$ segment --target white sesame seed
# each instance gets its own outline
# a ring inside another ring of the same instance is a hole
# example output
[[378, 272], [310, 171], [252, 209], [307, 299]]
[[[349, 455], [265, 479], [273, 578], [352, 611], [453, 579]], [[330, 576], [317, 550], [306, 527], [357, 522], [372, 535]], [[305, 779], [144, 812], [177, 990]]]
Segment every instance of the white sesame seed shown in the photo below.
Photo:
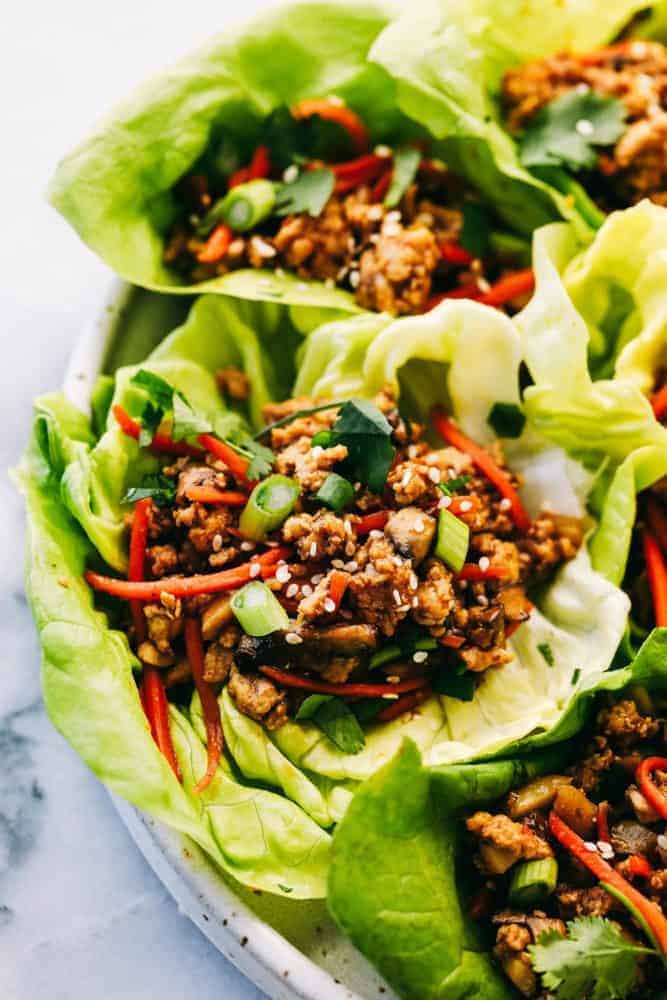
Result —
[[440, 459], [437, 453], [432, 453], [426, 456], [425, 461], [427, 465], [437, 465]]
[[241, 542], [240, 547], [242, 551], [247, 552], [251, 551], [255, 549], [255, 544], [253, 541], [245, 540]]
[[419, 598], [416, 596], [412, 598], [412, 608], [418, 608], [419, 606]]
[[316, 586], [321, 582], [323, 578], [323, 574], [316, 574], [311, 577], [311, 583], [315, 586]]
[[329, 613], [335, 612], [336, 608], [336, 603], [330, 598], [326, 598], [324, 602], [324, 610]]
[[222, 535], [218, 533], [219, 534], [215, 534], [212, 540], [212, 548], [214, 552], [218, 552], [221, 550], [223, 542]]
[[386, 694], [381, 695], [381, 698], [385, 700], [397, 700], [399, 696], [398, 694], [384, 693]]
[[403, 604], [399, 606], [398, 605], [397, 611], [401, 613], [406, 613], [410, 611], [410, 604]]
[[337, 559], [333, 559], [331, 564], [334, 568], [339, 569], [343, 569], [345, 564], [343, 560], [338, 558]]
[[378, 144], [374, 149], [374, 155], [381, 157], [389, 157], [392, 155], [392, 151], [390, 147], [386, 145], [382, 144]]
[[399, 605], [402, 603], [402, 599], [400, 593], [397, 589], [393, 589], [393, 598], [396, 604]]
[[591, 121], [585, 119], [581, 119], [576, 122], [575, 128], [578, 133], [583, 136], [590, 136], [595, 132], [594, 126]]
[[459, 510], [464, 513], [472, 509], [473, 504], [469, 500], [465, 500], [460, 503]]
[[277, 570], [275, 576], [277, 581], [281, 583], [286, 583], [291, 579], [291, 574], [287, 565], [280, 565]]
[[293, 645], [297, 645], [302, 643], [303, 641], [302, 637], [297, 634], [298, 633], [288, 632], [285, 636], [285, 640], [288, 644]]
[[260, 256], [268, 259], [276, 256], [277, 252], [276, 248], [266, 241], [257, 236], [253, 236], [251, 239], [251, 243], [253, 247]]
[[325, 287], [329, 289], [333, 289], [335, 286], [335, 282], [333, 278], [329, 277], [327, 277], [324, 282]]
[[425, 662], [428, 657], [428, 653], [425, 651], [416, 651], [413, 655], [412, 659], [416, 663], [420, 664]]
[[369, 532], [369, 538], [375, 540], [379, 539], [383, 537], [383, 531], [376, 529], [374, 529]]
[[414, 524], [414, 531], [419, 534], [423, 533], [425, 529], [425, 525], [423, 519], [417, 519]]
[[408, 457], [412, 459], [416, 458], [418, 451], [417, 446], [413, 444], [408, 447], [407, 451]]
[[451, 497], [447, 496], [443, 496], [439, 502], [438, 507], [442, 509], [446, 509], [451, 506], [452, 501]]
[[394, 555], [393, 560], [394, 564], [399, 567], [403, 565], [403, 561], [401, 557], [398, 555]]
[[351, 560], [344, 565], [344, 569], [349, 572], [352, 573], [356, 572], [358, 568], [358, 564], [356, 560]]
[[386, 221], [394, 223], [399, 223], [401, 220], [401, 214], [400, 210], [393, 210], [388, 212], [385, 217]]
[[605, 856], [609, 857], [614, 855], [614, 850], [611, 843], [601, 840], [597, 842], [597, 848], [603, 857]]
[[345, 546], [345, 553], [348, 557], [352, 557], [355, 553], [356, 549], [356, 543], [353, 541], [348, 541]]
[[254, 562], [250, 564], [249, 573], [250, 578], [253, 579], [259, 576], [261, 572], [261, 567], [258, 562]]
[[296, 583], [290, 584], [285, 593], [287, 598], [291, 598], [296, 596], [299, 588]]
[[296, 180], [299, 175], [299, 167], [295, 164], [290, 164], [284, 171], [282, 176], [284, 183], [292, 183]]
[[351, 522], [349, 520], [345, 520], [344, 523], [344, 529], [345, 533], [349, 536], [353, 534], [353, 530]]
[[311, 448], [311, 453], [313, 458], [319, 458], [323, 451], [323, 449], [320, 445], [316, 445]]
[[436, 467], [432, 466], [429, 470], [428, 474], [431, 481], [435, 484], [440, 484], [441, 474], [440, 470]]
[[511, 500], [508, 498], [502, 498], [499, 503], [499, 508], [504, 511], [508, 511], [511, 507]]
[[488, 599], [485, 595], [481, 594], [477, 596], [477, 602], [480, 606], [484, 607], [488, 606], [489, 601], [488, 600]]
[[354, 483], [354, 488], [355, 492], [359, 492], [361, 489], [361, 482], [358, 481]]
[[359, 286], [361, 278], [360, 277], [360, 272], [356, 270], [352, 270], [349, 274], [349, 281], [351, 288], [355, 289]]
[[312, 595], [313, 591], [313, 588], [308, 584], [304, 584], [301, 589], [303, 595], [307, 597]]
[[486, 556], [482, 556], [479, 560], [478, 564], [481, 571], [485, 572], [489, 569], [490, 565], [490, 559]]
[[595, 843], [588, 841], [590, 842], [584, 842], [584, 847], [589, 851], [595, 853], [597, 853], [597, 848]]
[[657, 839], [658, 848], [659, 846], [663, 850], [667, 850], [667, 836], [664, 834], [660, 834]]
[[400, 683], [400, 677], [396, 675], [392, 675], [386, 677], [387, 682], [393, 684]]
[[316, 541], [312, 541], [310, 545], [309, 550], [309, 554], [312, 559], [317, 556], [318, 549]]
[[401, 488], [405, 488], [409, 483], [412, 477], [412, 472], [411, 468], [407, 468], [403, 476], [400, 484]]
[[375, 204], [370, 207], [367, 212], [367, 218], [371, 221], [378, 221], [383, 218], [384, 210], [381, 204]]
[[415, 573], [411, 573], [409, 581], [409, 586], [411, 590], [418, 590], [418, 579]]

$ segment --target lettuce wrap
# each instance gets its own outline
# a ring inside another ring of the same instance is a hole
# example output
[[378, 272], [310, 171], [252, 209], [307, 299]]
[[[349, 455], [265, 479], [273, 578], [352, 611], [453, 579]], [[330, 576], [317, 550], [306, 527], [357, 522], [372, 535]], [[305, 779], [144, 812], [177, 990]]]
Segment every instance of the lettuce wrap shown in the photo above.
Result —
[[[478, 996], [488, 1000], [518, 995], [491, 960], [490, 945], [468, 914], [465, 885], [471, 859], [462, 853], [464, 826], [462, 815], [491, 803], [537, 775], [559, 772], [574, 758], [572, 741], [526, 756], [513, 756], [489, 762], [427, 769], [413, 743], [406, 741], [393, 759], [360, 789], [334, 836], [327, 905], [339, 925], [403, 998], [422, 1000]], [[620, 693], [629, 686], [640, 685], [656, 695], [667, 691], [667, 629], [655, 629], [629, 667], [591, 679], [579, 693], [569, 711], [580, 727], [590, 715], [594, 701], [599, 692]], [[613, 989], [600, 984], [598, 996], [615, 996]]]

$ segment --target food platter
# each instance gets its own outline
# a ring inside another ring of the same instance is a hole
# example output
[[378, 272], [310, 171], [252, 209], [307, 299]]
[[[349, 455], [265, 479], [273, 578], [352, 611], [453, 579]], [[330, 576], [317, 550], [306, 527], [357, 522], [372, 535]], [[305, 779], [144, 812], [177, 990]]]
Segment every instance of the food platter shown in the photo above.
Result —
[[[120, 817], [154, 872], [177, 902], [179, 909], [197, 925], [215, 947], [260, 989], [274, 1000], [364, 1000], [381, 995], [388, 1000], [395, 996], [367, 962], [340, 933], [328, 915], [323, 901], [296, 902], [243, 889], [232, 881], [223, 878], [194, 843], [115, 796], [111, 796]], [[184, 298], [155, 295], [114, 279], [74, 349], [66, 373], [64, 389], [71, 401], [84, 410], [89, 406], [91, 389], [98, 374], [138, 359], [155, 345], [183, 316], [189, 304]]]

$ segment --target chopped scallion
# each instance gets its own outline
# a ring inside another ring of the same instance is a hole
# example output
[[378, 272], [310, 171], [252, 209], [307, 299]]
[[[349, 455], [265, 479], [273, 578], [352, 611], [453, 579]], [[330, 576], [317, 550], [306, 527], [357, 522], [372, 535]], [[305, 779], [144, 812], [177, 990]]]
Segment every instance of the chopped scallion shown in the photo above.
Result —
[[289, 620], [286, 612], [271, 590], [262, 581], [253, 581], [234, 593], [231, 602], [231, 608], [241, 627], [247, 635], [255, 637], [265, 636], [275, 631], [288, 628]]
[[553, 667], [555, 662], [553, 652], [550, 645], [547, 643], [540, 643], [537, 647], [538, 650], [548, 665], [548, 666]]
[[455, 572], [460, 572], [464, 564], [468, 550], [470, 533], [469, 526], [445, 508], [441, 508], [439, 512], [437, 541], [434, 555]]
[[232, 188], [225, 196], [216, 203], [203, 219], [198, 231], [202, 236], [211, 231], [218, 222], [224, 221], [235, 232], [244, 232], [254, 228], [270, 216], [274, 209], [276, 202], [275, 186], [271, 181], [264, 179], [257, 179]]
[[289, 515], [295, 506], [300, 490], [299, 484], [294, 480], [282, 475], [271, 475], [254, 488], [240, 517], [239, 528], [244, 537], [257, 541], [263, 540], [267, 534], [279, 527]]
[[528, 907], [545, 899], [555, 890], [558, 878], [558, 863], [552, 856], [544, 859], [522, 863], [514, 871], [509, 890], [509, 901], [513, 906]]
[[336, 512], [340, 511], [354, 499], [354, 489], [351, 483], [341, 476], [335, 473], [330, 473], [318, 491], [313, 498]]

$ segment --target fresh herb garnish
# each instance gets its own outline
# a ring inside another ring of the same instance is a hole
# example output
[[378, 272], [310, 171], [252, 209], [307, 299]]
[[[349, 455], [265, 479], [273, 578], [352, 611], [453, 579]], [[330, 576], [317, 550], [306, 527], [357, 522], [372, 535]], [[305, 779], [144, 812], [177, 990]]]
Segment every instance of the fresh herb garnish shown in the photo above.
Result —
[[526, 423], [526, 418], [518, 405], [513, 403], [496, 402], [488, 413], [487, 422], [499, 437], [510, 438], [517, 438], [521, 436]]
[[480, 203], [472, 201], [465, 201], [463, 207], [463, 223], [458, 243], [475, 257], [479, 258], [484, 256], [488, 249], [491, 235], [491, 226], [487, 211]]
[[538, 644], [537, 648], [549, 667], [553, 667], [555, 662], [553, 652], [550, 645], [547, 642]]
[[359, 723], [364, 724], [373, 720], [387, 705], [386, 701], [381, 698], [367, 698], [351, 703], [349, 707], [359, 722]]
[[210, 433], [212, 429], [211, 423], [195, 412], [183, 396], [175, 392], [173, 400], [173, 426], [172, 433], [175, 440], [186, 440], [190, 438], [196, 438], [199, 434]]
[[335, 176], [332, 170], [325, 167], [311, 171], [307, 170], [302, 171], [294, 181], [281, 185], [276, 192], [275, 214], [282, 216], [292, 214], [307, 213], [314, 217], [319, 216], [333, 192], [335, 181]]
[[391, 208], [398, 204], [415, 177], [422, 157], [421, 151], [413, 147], [403, 147], [395, 150], [393, 156], [393, 166], [391, 183], [384, 201], [385, 205]]
[[576, 668], [572, 674], [571, 683], [572, 686], [576, 686], [581, 676], [581, 668]]
[[529, 948], [535, 970], [542, 975], [543, 984], [550, 991], [555, 991], [556, 1000], [579, 1000], [582, 996], [593, 1000], [621, 1000], [629, 995], [636, 982], [638, 967], [638, 955], [652, 953], [652, 949], [637, 947], [628, 940], [614, 923], [601, 917], [583, 917], [568, 923], [568, 933], [565, 938], [557, 930], [547, 930], [540, 935], [536, 943]]
[[625, 133], [627, 112], [625, 106], [619, 99], [599, 94], [591, 90], [583, 92], [572, 90], [545, 105], [535, 116], [528, 125], [521, 140], [521, 161], [527, 167], [564, 166], [576, 171], [595, 168], [598, 154], [595, 147], [612, 146]]
[[289, 894], [293, 892], [293, 888], [282, 884], [278, 883], [278, 887], [283, 893], [288, 894]]
[[168, 382], [159, 376], [147, 370], [142, 368], [130, 379], [131, 384], [138, 386], [146, 392], [152, 402], [157, 406], [166, 411], [171, 408], [174, 389]]
[[365, 744], [365, 738], [357, 718], [349, 706], [340, 698], [329, 695], [315, 695], [307, 697], [300, 707], [296, 715], [296, 721], [310, 721], [319, 727], [342, 752], [353, 754], [359, 753]]
[[435, 693], [446, 695], [467, 702], [473, 699], [476, 687], [476, 675], [467, 669], [462, 661], [457, 664], [445, 664], [434, 675], [431, 685]]
[[282, 170], [294, 163], [304, 163], [310, 160], [321, 160], [332, 162], [349, 158], [354, 152], [349, 134], [340, 124], [315, 115], [296, 119], [287, 106], [280, 106], [269, 115], [262, 126], [262, 141], [269, 147], [271, 163], [275, 168]]
[[250, 464], [246, 473], [248, 479], [252, 482], [265, 478], [271, 473], [275, 458], [274, 452], [269, 448], [263, 445], [248, 433], [239, 431], [223, 436], [224, 440], [236, 450], [250, 460]]
[[472, 479], [471, 475], [468, 474], [450, 479], [444, 483], [439, 483], [438, 488], [447, 496], [452, 496], [459, 491]]
[[388, 473], [392, 463], [395, 451], [391, 441], [392, 429], [386, 418], [377, 407], [368, 401], [356, 399], [346, 403], [341, 409], [332, 429], [336, 442], [348, 447], [348, 455], [345, 464], [352, 474], [352, 478], [366, 484], [374, 493], [379, 494], [383, 492]]
[[123, 503], [132, 504], [143, 499], [151, 498], [156, 505], [162, 507], [170, 506], [174, 501], [176, 490], [174, 481], [161, 474], [155, 474], [151, 473], [144, 476], [139, 486], [129, 488], [123, 498]]

